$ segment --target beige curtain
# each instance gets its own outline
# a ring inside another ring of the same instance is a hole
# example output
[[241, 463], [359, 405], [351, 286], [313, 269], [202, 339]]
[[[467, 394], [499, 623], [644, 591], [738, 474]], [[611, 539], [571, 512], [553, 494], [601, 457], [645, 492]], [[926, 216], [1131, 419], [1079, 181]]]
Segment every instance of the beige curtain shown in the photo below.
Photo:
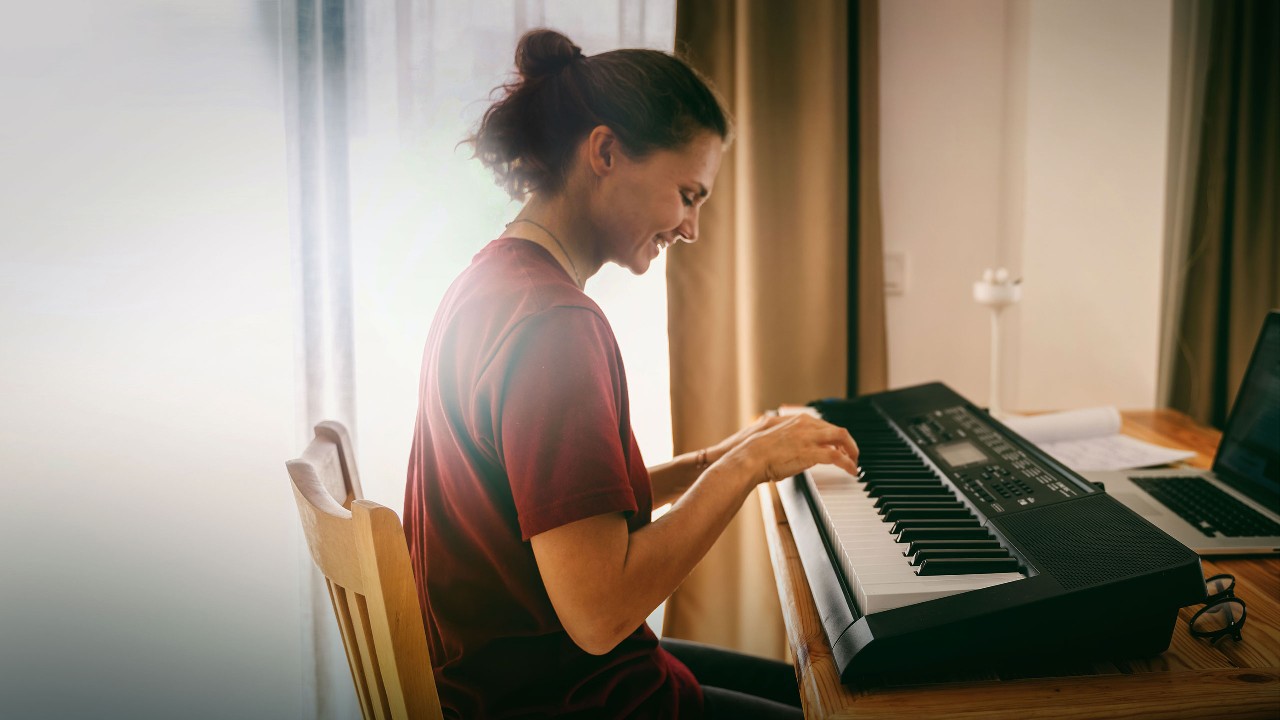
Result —
[[1182, 295], [1178, 326], [1169, 347], [1169, 404], [1202, 421], [1222, 428], [1268, 309], [1280, 307], [1280, 154], [1280, 4], [1270, 0], [1237, 0], [1190, 5], [1192, 25], [1208, 29], [1196, 36], [1205, 38], [1208, 46], [1194, 50], [1205, 54], [1206, 74], [1197, 130], [1198, 157], [1190, 207], [1189, 233], [1178, 269]]
[[[712, 200], [703, 209], [700, 241], [671, 256], [668, 273], [673, 429], [677, 453], [713, 444], [769, 408], [848, 393], [849, 268], [858, 267], [858, 378], [861, 391], [883, 389], [886, 365], [876, 153], [863, 151], [857, 180], [859, 203], [850, 213], [848, 67], [849, 5], [839, 0], [792, 2], [692, 0], [677, 5], [677, 46], [720, 90], [736, 120], [737, 139], [724, 160]], [[664, 631], [666, 635], [712, 643], [763, 656], [785, 657], [786, 641], [757, 502], [753, 497], [698, 567], [667, 603]], [[875, 37], [875, 4], [854, 5], [861, 34]], [[875, 124], [865, 122], [859, 129], [859, 146], [875, 151]], [[859, 54], [860, 77], [875, 79], [875, 64]], [[862, 101], [859, 117], [875, 118], [876, 104]], [[875, 82], [862, 82], [860, 96], [875, 97]], [[874, 43], [858, 43], [874, 60]], [[857, 218], [858, 233], [850, 233], [850, 217]]]

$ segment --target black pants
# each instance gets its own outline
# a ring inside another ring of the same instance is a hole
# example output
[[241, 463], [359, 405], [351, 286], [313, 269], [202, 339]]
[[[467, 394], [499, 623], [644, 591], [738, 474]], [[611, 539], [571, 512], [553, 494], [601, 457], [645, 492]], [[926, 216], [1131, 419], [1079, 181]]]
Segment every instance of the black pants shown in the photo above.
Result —
[[706, 717], [710, 720], [734, 718], [768, 720], [797, 720], [803, 717], [794, 669], [788, 664], [698, 643], [674, 639], [661, 639], [661, 646], [686, 665], [701, 684], [705, 703]]

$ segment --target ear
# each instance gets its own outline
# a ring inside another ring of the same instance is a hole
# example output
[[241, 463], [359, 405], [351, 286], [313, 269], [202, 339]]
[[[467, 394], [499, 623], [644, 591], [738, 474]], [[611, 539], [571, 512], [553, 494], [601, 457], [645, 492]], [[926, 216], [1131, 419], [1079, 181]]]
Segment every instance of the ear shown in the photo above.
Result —
[[617, 168], [621, 153], [621, 145], [615, 133], [606, 126], [601, 125], [595, 127], [589, 134], [584, 144], [588, 165], [596, 177], [603, 177], [611, 173]]

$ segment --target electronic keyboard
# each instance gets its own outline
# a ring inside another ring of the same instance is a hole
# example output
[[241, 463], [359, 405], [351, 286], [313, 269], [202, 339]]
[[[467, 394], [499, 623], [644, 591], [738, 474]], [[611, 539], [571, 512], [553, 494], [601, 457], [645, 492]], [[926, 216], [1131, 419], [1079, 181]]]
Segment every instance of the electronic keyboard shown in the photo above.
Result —
[[835, 466], [821, 465], [776, 484], [823, 626], [844, 683], [862, 675], [986, 660], [1132, 657], [1157, 654], [1167, 649], [1180, 607], [1205, 600], [1205, 584], [1197, 555], [939, 382], [845, 400], [818, 400], [805, 409], [849, 430], [859, 447], [860, 476], [854, 478]]

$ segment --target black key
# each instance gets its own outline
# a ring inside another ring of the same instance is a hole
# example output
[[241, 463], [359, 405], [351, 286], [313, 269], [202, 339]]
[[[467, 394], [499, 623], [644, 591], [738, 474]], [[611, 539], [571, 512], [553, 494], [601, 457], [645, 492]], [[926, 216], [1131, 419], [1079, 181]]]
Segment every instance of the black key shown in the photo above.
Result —
[[886, 477], [883, 473], [879, 473], [864, 467], [866, 482], [871, 483], [891, 484], [900, 483], [941, 483], [941, 480], [936, 476], [926, 472], [901, 473], [902, 477]]
[[1003, 549], [999, 542], [994, 539], [986, 540], [925, 540], [911, 541], [904, 552], [904, 556], [909, 556], [925, 551], [939, 549], [964, 549], [968, 550]]
[[[888, 469], [912, 467], [926, 467], [926, 464], [913, 454], [892, 455], [880, 454], [869, 455], [869, 453], [865, 459], [870, 464]], [[865, 452], [860, 452], [860, 459], [862, 457]], [[860, 451], [864, 449], [860, 444]]]
[[975, 518], [950, 520], [928, 519], [899, 520], [893, 523], [890, 532], [895, 535], [908, 529], [927, 528], [937, 528], [941, 529], [954, 528], [982, 528], [981, 523]]
[[869, 487], [883, 486], [884, 487], [892, 487], [900, 485], [914, 485], [927, 484], [940, 487], [942, 484], [938, 478], [931, 476], [923, 476], [918, 474], [914, 476], [901, 478], [889, 478], [879, 477], [870, 471], [866, 471], [864, 483]]
[[982, 527], [976, 528], [917, 528], [907, 529], [898, 534], [897, 541], [907, 543], [919, 540], [980, 540], [992, 538], [987, 529]]
[[868, 480], [936, 480], [935, 474], [922, 467], [911, 469], [887, 469], [867, 468]]
[[875, 487], [870, 489], [866, 492], [870, 497], [895, 496], [930, 496], [934, 495], [946, 497], [953, 497], [950, 491], [939, 482], [930, 483], [896, 484], [891, 486]]
[[915, 501], [916, 502], [939, 505], [938, 504], [954, 503], [959, 504], [954, 495], [947, 493], [934, 495], [904, 495], [896, 494], [875, 496], [875, 502], [873, 507], [890, 509], [903, 503]]
[[983, 574], [1009, 572], [1016, 572], [1019, 568], [1019, 564], [1016, 558], [1004, 558], [941, 559], [927, 560], [918, 567], [916, 574], [922, 576]]
[[926, 488], [941, 491], [950, 492], [950, 489], [943, 485], [939, 481], [931, 479], [897, 480], [888, 481], [871, 479], [864, 482], [864, 486], [867, 492], [876, 491], [882, 494], [894, 494], [894, 491], [900, 488], [905, 488], [908, 493], [919, 489]]
[[883, 503], [877, 502], [877, 506], [881, 515], [896, 509], [926, 509], [945, 510], [966, 509], [962, 503], [956, 500], [928, 500], [913, 499], [909, 500], [896, 500]]
[[1010, 557], [1006, 549], [1000, 548], [995, 549], [938, 549], [921, 551], [911, 556], [910, 565], [919, 566], [926, 560], [966, 558], [1003, 558]]
[[859, 456], [859, 466], [865, 470], [868, 476], [874, 479], [901, 479], [890, 476], [895, 473], [911, 473], [911, 478], [920, 478], [937, 479], [936, 474], [926, 466], [920, 465], [896, 465], [886, 466], [865, 462]]
[[931, 518], [942, 519], [965, 519], [974, 517], [970, 511], [964, 507], [956, 509], [920, 508], [894, 508], [883, 513], [884, 521], [893, 522], [898, 520]]

